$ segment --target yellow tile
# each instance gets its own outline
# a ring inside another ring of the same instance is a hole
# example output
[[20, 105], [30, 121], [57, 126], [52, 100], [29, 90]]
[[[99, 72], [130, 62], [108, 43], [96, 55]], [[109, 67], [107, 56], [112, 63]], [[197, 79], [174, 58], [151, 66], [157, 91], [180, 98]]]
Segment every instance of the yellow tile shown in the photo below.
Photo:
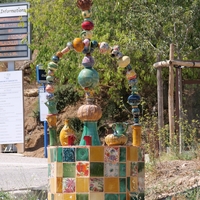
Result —
[[63, 194], [62, 193], [60, 194], [58, 193], [54, 195], [54, 200], [63, 200]]
[[104, 179], [105, 182], [104, 184], [105, 190], [103, 191], [108, 192], [117, 192], [115, 193], [119, 192], [119, 178], [105, 178], [105, 181]]
[[52, 199], [51, 196], [53, 194], [49, 193], [48, 194], [48, 200], [51, 200]]
[[63, 163], [61, 162], [56, 162], [56, 167], [55, 176], [58, 177], [63, 177]]
[[88, 192], [89, 190], [89, 178], [76, 178], [76, 192]]
[[98, 193], [94, 192], [96, 193], [90, 193], [90, 199], [93, 200], [103, 200], [104, 198], [104, 193]]
[[130, 177], [130, 192], [138, 192], [138, 178], [136, 177]]
[[63, 200], [76, 200], [76, 195], [74, 194], [63, 194]]
[[51, 163], [51, 156], [50, 151], [50, 147], [47, 148], [48, 159], [48, 163]]
[[63, 178], [59, 177], [57, 178], [56, 189], [57, 194], [58, 193], [62, 193], [62, 186]]
[[129, 161], [125, 162], [127, 163], [126, 166], [126, 176], [129, 177], [131, 172], [130, 173], [131, 170], [130, 165], [131, 167], [131, 162]]
[[129, 146], [127, 149], [127, 160], [129, 161], [133, 161], [137, 162], [138, 160], [138, 147], [133, 146]]
[[56, 183], [55, 185], [56, 181], [55, 183], [55, 178], [51, 178], [49, 179], [50, 183], [50, 192], [52, 193], [56, 193]]
[[90, 161], [93, 162], [95, 161], [102, 162], [104, 161], [104, 146], [91, 146], [90, 149]]

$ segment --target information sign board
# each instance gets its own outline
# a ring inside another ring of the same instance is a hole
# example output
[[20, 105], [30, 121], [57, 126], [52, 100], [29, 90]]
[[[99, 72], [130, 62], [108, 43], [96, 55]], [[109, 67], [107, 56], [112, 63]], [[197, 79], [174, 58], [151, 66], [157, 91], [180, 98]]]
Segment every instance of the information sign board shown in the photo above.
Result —
[[48, 108], [45, 104], [46, 100], [47, 102], [46, 95], [49, 93], [45, 92], [45, 91], [44, 87], [40, 86], [42, 87], [39, 87], [39, 99], [40, 115], [40, 121], [46, 121], [46, 118], [48, 114]]
[[1, 72], [0, 75], [0, 108], [1, 112], [0, 119], [0, 144], [7, 144], [24, 143], [24, 111], [23, 90], [23, 78], [22, 71], [10, 71], [8, 72]]
[[29, 3], [24, 2], [26, 3], [16, 3], [4, 4], [0, 4], [0, 61], [6, 61], [27, 60], [31, 60], [31, 52], [29, 48], [28, 49], [28, 44], [30, 44], [31, 37], [30, 30], [30, 25], [28, 21], [28, 13], [27, 11], [29, 7]]

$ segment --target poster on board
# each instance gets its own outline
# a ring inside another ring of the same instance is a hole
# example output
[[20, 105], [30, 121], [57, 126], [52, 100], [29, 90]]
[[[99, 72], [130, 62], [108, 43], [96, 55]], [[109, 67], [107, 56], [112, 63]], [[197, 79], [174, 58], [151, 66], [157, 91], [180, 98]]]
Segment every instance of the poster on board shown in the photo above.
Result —
[[23, 76], [22, 71], [11, 71], [7, 72], [0, 72], [0, 112], [1, 110], [0, 119], [0, 144], [7, 144], [24, 143], [24, 109], [23, 88]]

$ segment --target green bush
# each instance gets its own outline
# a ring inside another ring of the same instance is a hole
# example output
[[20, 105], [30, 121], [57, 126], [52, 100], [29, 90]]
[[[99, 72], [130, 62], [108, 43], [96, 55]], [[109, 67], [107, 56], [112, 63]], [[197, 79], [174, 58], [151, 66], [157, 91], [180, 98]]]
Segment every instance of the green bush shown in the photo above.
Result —
[[55, 96], [57, 100], [57, 107], [59, 113], [62, 109], [63, 109], [68, 105], [76, 103], [80, 98], [80, 95], [79, 94], [73, 85], [69, 84], [65, 85], [62, 85], [57, 87], [55, 92]]

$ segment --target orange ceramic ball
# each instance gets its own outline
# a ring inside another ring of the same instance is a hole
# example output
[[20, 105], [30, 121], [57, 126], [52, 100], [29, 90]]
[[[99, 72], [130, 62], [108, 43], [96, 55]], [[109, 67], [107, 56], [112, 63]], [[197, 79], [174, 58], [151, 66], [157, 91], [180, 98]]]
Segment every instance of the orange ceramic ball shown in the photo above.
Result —
[[80, 52], [82, 52], [84, 48], [84, 44], [81, 38], [75, 38], [72, 43], [73, 47], [75, 50], [75, 51]]

